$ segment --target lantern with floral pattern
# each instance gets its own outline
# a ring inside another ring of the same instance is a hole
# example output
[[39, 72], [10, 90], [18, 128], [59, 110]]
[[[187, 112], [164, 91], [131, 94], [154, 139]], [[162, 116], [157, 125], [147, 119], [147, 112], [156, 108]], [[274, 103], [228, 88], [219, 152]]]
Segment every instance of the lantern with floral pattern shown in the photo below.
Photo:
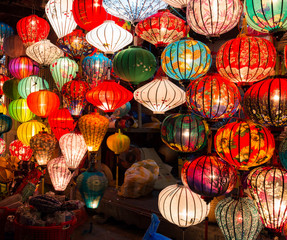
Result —
[[4, 153], [6, 149], [6, 143], [4, 139], [0, 138], [0, 155]]
[[15, 156], [21, 161], [29, 161], [33, 154], [33, 150], [30, 147], [30, 146], [24, 144], [19, 140], [15, 140], [11, 142], [9, 146], [9, 149], [11, 156]]

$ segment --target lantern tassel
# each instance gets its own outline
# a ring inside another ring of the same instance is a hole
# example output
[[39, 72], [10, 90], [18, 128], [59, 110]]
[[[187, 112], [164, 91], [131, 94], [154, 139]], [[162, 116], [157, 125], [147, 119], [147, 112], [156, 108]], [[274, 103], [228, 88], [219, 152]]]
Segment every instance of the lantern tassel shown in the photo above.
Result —
[[119, 173], [118, 168], [119, 170], [119, 154], [116, 154], [116, 189], [120, 188], [119, 187], [118, 185]]

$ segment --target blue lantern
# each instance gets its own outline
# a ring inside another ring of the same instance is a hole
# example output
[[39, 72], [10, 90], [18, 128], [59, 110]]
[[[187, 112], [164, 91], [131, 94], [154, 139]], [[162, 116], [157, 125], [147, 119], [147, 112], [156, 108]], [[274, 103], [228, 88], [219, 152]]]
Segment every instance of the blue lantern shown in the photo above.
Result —
[[131, 110], [131, 106], [130, 102], [127, 102], [127, 103], [118, 108], [114, 111], [112, 115], [115, 117], [122, 117], [126, 115]]
[[12, 127], [12, 121], [11, 117], [8, 116], [3, 114], [4, 113], [0, 113], [0, 135], [2, 135], [2, 134], [10, 131]]
[[14, 34], [14, 32], [13, 28], [6, 24], [2, 22], [0, 22], [0, 55], [1, 57], [4, 53], [3, 46], [4, 40], [5, 38]]

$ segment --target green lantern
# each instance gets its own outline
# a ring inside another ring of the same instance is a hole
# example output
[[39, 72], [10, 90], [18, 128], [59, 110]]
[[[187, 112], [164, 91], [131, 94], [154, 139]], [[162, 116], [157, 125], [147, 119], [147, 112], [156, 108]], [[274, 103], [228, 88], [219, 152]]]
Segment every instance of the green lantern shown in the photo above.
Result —
[[18, 91], [20, 95], [22, 98], [27, 99], [28, 95], [33, 92], [39, 91], [40, 90], [44, 90], [49, 88], [49, 86], [48, 82], [40, 77], [34, 75], [22, 79], [19, 83], [18, 86]]
[[22, 123], [25, 122], [32, 120], [35, 116], [36, 115], [32, 113], [28, 107], [26, 99], [17, 99], [19, 100], [14, 100], [10, 103], [8, 107], [9, 115], [14, 119], [17, 121]]
[[20, 98], [20, 96], [18, 90], [18, 85], [20, 81], [19, 79], [13, 78], [13, 79], [5, 81], [3, 85], [3, 91], [5, 95], [9, 98], [13, 100], [15, 100], [19, 98]]
[[116, 74], [123, 80], [130, 82], [133, 84], [139, 84], [139, 83], [147, 80], [153, 76], [156, 70], [157, 63], [154, 55], [150, 52], [137, 46], [132, 46], [127, 49], [120, 51], [115, 57], [113, 61], [113, 69]]

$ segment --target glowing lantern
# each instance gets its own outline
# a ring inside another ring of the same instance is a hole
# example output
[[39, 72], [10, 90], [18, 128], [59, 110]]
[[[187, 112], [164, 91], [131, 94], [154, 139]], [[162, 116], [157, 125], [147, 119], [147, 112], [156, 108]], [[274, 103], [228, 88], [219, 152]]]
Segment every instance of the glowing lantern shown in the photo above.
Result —
[[9, 144], [9, 149], [11, 156], [15, 156], [21, 161], [29, 161], [29, 160], [32, 156], [33, 155], [33, 151], [28, 145], [24, 145], [20, 140], [15, 140]]
[[26, 99], [17, 99], [19, 100], [14, 100], [10, 103], [8, 107], [9, 113], [10, 116], [17, 121], [23, 123], [21, 122], [25, 122], [29, 121], [35, 117], [35, 116], [30, 110], [28, 107]]
[[22, 41], [18, 35], [12, 35], [6, 38], [5, 39], [3, 44], [3, 48], [5, 55], [6, 55], [12, 58], [15, 58], [26, 55], [26, 49], [24, 46]]
[[7, 113], [7, 109], [6, 105], [2, 102], [0, 102], [0, 113], [4, 114], [5, 116]]
[[86, 153], [87, 149], [87, 148], [83, 135], [78, 133], [67, 133], [60, 138], [59, 143], [62, 152], [66, 162], [67, 167], [70, 169], [74, 170], [78, 167]]
[[20, 98], [20, 96], [18, 90], [18, 85], [20, 81], [19, 79], [13, 78], [13, 79], [5, 81], [2, 88], [3, 89], [3, 93], [9, 98], [13, 100]]
[[133, 38], [132, 34], [126, 30], [116, 25], [114, 21], [109, 20], [87, 33], [86, 36], [87, 42], [94, 46], [98, 49], [102, 51], [107, 54], [113, 54], [118, 51], [130, 44], [132, 42]]
[[61, 157], [55, 158], [48, 162], [47, 167], [51, 181], [56, 192], [57, 191], [65, 191], [71, 179], [73, 174], [71, 173], [67, 167], [65, 160], [65, 159], [62, 155]]
[[246, 84], [261, 80], [269, 76], [272, 72], [275, 66], [276, 60], [276, 52], [275, 48], [271, 42], [266, 39], [248, 36], [242, 36], [228, 41], [223, 44], [218, 51], [216, 58], [216, 66], [219, 74], [228, 79], [234, 82]]
[[4, 52], [3, 51], [3, 47], [4, 39], [14, 34], [13, 28], [6, 24], [2, 22], [0, 22], [0, 56], [3, 56]]
[[138, 36], [147, 41], [151, 43], [157, 47], [164, 47], [172, 42], [179, 40], [184, 37], [186, 37], [187, 33], [189, 30], [183, 19], [179, 18], [172, 14], [171, 14], [169, 10], [161, 10], [155, 14], [139, 22], [136, 26], [135, 31]]
[[116, 75], [120, 77], [121, 79], [132, 83], [133, 84], [138, 84], [143, 81], [147, 80], [153, 76], [156, 70], [157, 65], [155, 56], [149, 51], [135, 46], [130, 46], [128, 49], [120, 51], [121, 52], [117, 53], [113, 60], [113, 69]]
[[59, 91], [61, 91], [62, 88], [64, 84], [70, 81], [74, 78], [76, 77], [76, 73], [79, 69], [77, 63], [73, 60], [70, 59], [66, 57], [61, 58], [57, 59], [50, 65], [50, 70], [53, 78]]
[[96, 87], [86, 93], [86, 97], [87, 101], [91, 103], [95, 106], [101, 109], [106, 112], [112, 112], [123, 105], [128, 102], [133, 98], [133, 93], [128, 90], [115, 82], [116, 81], [110, 80], [108, 80], [101, 83]]
[[33, 75], [37, 75], [39, 71], [39, 65], [28, 57], [19, 57], [11, 60], [8, 65], [9, 71], [15, 78], [22, 79], [29, 76]]
[[27, 99], [28, 95], [33, 92], [36, 92], [40, 90], [44, 90], [49, 88], [49, 86], [48, 82], [40, 77], [33, 75], [35, 76], [30, 76], [21, 80], [18, 85], [18, 91], [21, 97], [25, 99]]
[[236, 121], [238, 122], [229, 123], [222, 127], [218, 129], [214, 139], [214, 146], [216, 151], [220, 157], [233, 166], [241, 170], [247, 170], [251, 167], [257, 166], [262, 164], [268, 161], [272, 157], [275, 147], [275, 143], [274, 138], [271, 132], [266, 128], [258, 124], [254, 123], [250, 121]]
[[17, 23], [17, 31], [19, 36], [22, 40], [25, 47], [31, 46], [33, 44], [47, 38], [49, 34], [50, 28], [49, 24], [45, 19], [41, 18], [36, 15], [30, 15], [30, 16], [20, 19]]
[[0, 140], [0, 154], [3, 154], [5, 152], [6, 148], [6, 143], [1, 137]]
[[208, 74], [203, 77], [191, 82], [187, 89], [186, 96], [188, 107], [195, 113], [205, 118], [214, 119], [226, 118], [231, 117], [236, 113], [239, 107], [241, 98], [240, 93], [236, 85], [218, 74], [212, 73], [213, 74]]
[[72, 11], [73, 0], [60, 0], [62, 1], [49, 0], [46, 5], [45, 7], [45, 11], [46, 15], [47, 16], [50, 23], [58, 38], [60, 38], [72, 32], [77, 26]]
[[159, 193], [158, 200], [158, 207], [160, 212], [164, 218], [173, 224], [175, 224], [180, 227], [186, 228], [192, 225], [198, 224], [204, 220], [207, 216], [209, 212], [210, 207], [200, 196], [193, 192], [187, 187], [175, 184], [176, 185], [171, 185], [165, 188]]
[[10, 79], [10, 78], [2, 74], [0, 74], [0, 94], [2, 97], [3, 93], [3, 88], [4, 82], [5, 82]]
[[26, 54], [32, 59], [38, 63], [45, 66], [52, 64], [53, 61], [59, 58], [64, 56], [64, 53], [55, 45], [50, 42], [50, 40], [45, 39], [33, 44], [26, 49]]
[[12, 127], [12, 120], [9, 116], [5, 115], [2, 113], [0, 113], [0, 135], [2, 135], [2, 134], [10, 131]]

